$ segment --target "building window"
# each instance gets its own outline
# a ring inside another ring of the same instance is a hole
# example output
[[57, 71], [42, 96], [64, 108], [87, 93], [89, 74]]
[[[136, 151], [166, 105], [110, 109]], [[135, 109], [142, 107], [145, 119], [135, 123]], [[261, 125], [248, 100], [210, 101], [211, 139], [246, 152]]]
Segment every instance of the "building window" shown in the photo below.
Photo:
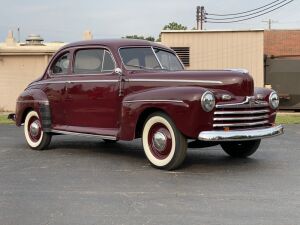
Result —
[[173, 49], [176, 53], [184, 65], [185, 66], [189, 66], [190, 64], [190, 48], [188, 47], [171, 47], [171, 49]]

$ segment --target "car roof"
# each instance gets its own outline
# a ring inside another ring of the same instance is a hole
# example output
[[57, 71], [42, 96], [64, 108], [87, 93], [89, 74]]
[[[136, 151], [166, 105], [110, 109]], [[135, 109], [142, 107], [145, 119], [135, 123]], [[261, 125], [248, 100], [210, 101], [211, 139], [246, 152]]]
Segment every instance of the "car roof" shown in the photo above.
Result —
[[100, 45], [104, 46], [113, 47], [117, 49], [121, 47], [132, 46], [151, 46], [168, 49], [172, 51], [173, 50], [169, 48], [158, 43], [152, 42], [146, 40], [132, 39], [127, 39], [124, 38], [120, 39], [100, 39], [83, 41], [75, 42], [68, 44], [62, 47], [62, 49], [73, 47], [83, 46], [94, 45]]

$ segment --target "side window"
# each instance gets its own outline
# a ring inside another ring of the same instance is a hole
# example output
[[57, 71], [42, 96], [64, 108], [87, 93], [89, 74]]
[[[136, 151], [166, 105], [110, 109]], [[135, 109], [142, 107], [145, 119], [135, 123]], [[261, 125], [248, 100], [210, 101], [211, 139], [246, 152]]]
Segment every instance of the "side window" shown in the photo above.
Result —
[[113, 61], [112, 57], [109, 52], [103, 49], [84, 49], [76, 52], [75, 57], [74, 66], [74, 70], [73, 70], [75, 74], [97, 74], [99, 73], [112, 71], [115, 67], [114, 61]]
[[69, 66], [70, 62], [70, 54], [71, 53], [67, 52], [57, 59], [53, 65], [52, 65], [51, 69], [51, 73], [55, 75], [66, 74], [68, 71]]
[[81, 50], [77, 51], [75, 56], [74, 71], [75, 74], [91, 74], [100, 73], [102, 69], [102, 63], [104, 55], [104, 50], [100, 49], [84, 49], [86, 50]]
[[111, 55], [112, 54], [107, 51], [105, 51], [105, 53], [103, 65], [103, 70], [101, 71], [105, 72], [109, 72], [114, 70], [115, 68], [115, 64], [113, 59]]

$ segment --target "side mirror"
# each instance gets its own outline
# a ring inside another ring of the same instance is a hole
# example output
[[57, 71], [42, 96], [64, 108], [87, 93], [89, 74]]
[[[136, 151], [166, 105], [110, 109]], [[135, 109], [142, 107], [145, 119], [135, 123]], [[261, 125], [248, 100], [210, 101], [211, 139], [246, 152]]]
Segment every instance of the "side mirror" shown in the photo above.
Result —
[[123, 72], [121, 68], [115, 68], [114, 73], [120, 76], [124, 75], [123, 74]]

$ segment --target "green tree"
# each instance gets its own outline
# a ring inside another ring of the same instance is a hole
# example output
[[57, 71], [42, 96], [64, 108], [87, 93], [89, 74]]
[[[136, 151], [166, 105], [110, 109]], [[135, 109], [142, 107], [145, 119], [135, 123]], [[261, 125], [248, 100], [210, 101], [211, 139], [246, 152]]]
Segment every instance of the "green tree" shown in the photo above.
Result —
[[168, 24], [163, 27], [163, 30], [187, 30], [187, 27], [182, 25], [183, 24], [175, 23], [177, 22], [172, 22]]
[[[183, 25], [176, 22], [170, 22], [170, 23], [164, 26], [163, 29], [164, 30], [187, 30], [187, 27]], [[161, 41], [161, 34], [160, 32], [159, 37], [156, 41], [159, 42]]]
[[151, 41], [155, 41], [155, 38], [151, 36], [146, 37], [137, 35], [128, 35], [122, 38], [133, 39], [138, 39]]

